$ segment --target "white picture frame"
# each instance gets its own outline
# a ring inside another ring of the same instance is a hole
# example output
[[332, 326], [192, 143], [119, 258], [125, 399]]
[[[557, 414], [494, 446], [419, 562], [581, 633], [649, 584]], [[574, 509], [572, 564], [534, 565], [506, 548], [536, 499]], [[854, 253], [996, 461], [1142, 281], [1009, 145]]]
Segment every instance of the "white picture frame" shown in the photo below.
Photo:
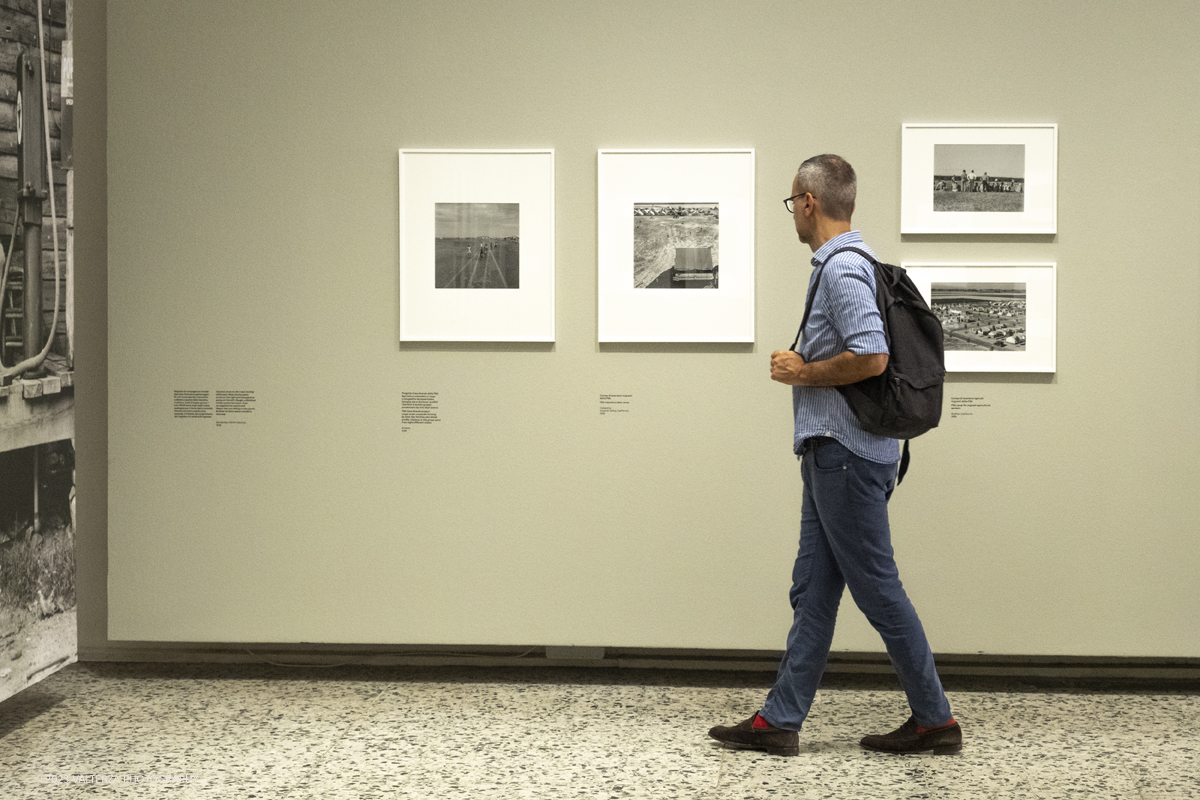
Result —
[[400, 341], [513, 342], [551, 342], [555, 340], [554, 279], [554, 150], [452, 150], [400, 149], [399, 154], [399, 337]]
[[[943, 324], [946, 372], [1035, 372], [1052, 373], [1056, 371], [1056, 263], [917, 263], [903, 262], [902, 266]], [[1017, 307], [1018, 297], [1023, 307]]]
[[902, 129], [901, 234], [1055, 234], [1057, 230], [1057, 124], [904, 124]]
[[599, 150], [598, 156], [598, 342], [754, 342], [754, 219], [755, 151], [751, 149], [700, 149], [694, 150]]

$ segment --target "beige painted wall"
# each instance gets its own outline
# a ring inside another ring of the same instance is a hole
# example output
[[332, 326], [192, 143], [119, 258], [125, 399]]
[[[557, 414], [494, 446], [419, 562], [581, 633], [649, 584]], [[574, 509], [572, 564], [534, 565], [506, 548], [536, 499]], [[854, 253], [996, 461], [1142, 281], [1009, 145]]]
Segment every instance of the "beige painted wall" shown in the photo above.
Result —
[[[809, 268], [780, 203], [800, 159], [827, 150], [847, 156], [861, 177], [856, 225], [889, 261], [1058, 261], [1058, 374], [952, 377], [947, 396], [984, 396], [991, 406], [917, 440], [913, 470], [891, 505], [901, 571], [939, 653], [1200, 656], [1197, 385], [1199, 115], [1194, 96], [1200, 12], [1190, 0], [1161, 3], [1151, 17], [1131, 3], [957, 2], [531, 2], [181, 3], [111, 0], [104, 45], [103, 3], [78, 2], [79, 205], [80, 653], [141, 641], [425, 643], [780, 648], [789, 619], [786, 595], [798, 527], [799, 469], [790, 452], [790, 394], [766, 378], [768, 353], [791, 342]], [[632, 147], [755, 147], [757, 154], [757, 345], [596, 345], [596, 149]], [[397, 148], [556, 148], [557, 342], [553, 345], [397, 345]], [[915, 122], [1056, 122], [1059, 126], [1059, 235], [1051, 237], [899, 236], [900, 125]], [[172, 419], [173, 389], [254, 389], [259, 405], [249, 425], [232, 429]], [[438, 391], [441, 424], [401, 433], [400, 392]], [[878, 640], [846, 600], [836, 648], [877, 651]], [[598, 396], [612, 392], [634, 395], [629, 416], [600, 417]], [[107, 235], [107, 366], [103, 303]], [[107, 474], [101, 459], [107, 401]]]

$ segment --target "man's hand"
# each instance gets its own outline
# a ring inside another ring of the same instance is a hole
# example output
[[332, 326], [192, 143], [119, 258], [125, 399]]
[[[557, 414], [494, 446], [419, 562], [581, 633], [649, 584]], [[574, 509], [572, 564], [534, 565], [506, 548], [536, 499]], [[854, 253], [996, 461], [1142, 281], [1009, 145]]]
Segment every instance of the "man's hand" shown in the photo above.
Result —
[[784, 384], [796, 386], [837, 386], [855, 383], [865, 378], [882, 374], [888, 362], [887, 353], [859, 355], [847, 350], [828, 360], [807, 363], [794, 351], [774, 351], [771, 356], [771, 379]]
[[802, 371], [806, 364], [799, 354], [791, 350], [783, 351], [776, 350], [771, 354], [770, 367], [770, 375], [772, 380], [788, 385], [804, 385], [801, 375]]

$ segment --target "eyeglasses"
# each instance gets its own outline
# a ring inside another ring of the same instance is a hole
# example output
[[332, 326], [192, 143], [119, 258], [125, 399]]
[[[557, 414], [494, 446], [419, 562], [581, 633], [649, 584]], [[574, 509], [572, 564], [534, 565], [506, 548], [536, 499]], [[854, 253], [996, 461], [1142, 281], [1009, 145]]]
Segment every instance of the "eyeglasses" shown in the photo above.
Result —
[[789, 213], [794, 213], [793, 201], [797, 199], [803, 198], [807, 195], [811, 194], [811, 192], [805, 192], [785, 199], [784, 201], [785, 207]]

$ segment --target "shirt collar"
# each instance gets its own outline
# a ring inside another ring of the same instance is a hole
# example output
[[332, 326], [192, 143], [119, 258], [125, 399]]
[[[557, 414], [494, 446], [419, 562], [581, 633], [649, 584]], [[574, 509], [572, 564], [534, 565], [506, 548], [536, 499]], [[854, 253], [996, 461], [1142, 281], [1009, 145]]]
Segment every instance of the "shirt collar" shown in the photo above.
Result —
[[839, 235], [828, 241], [813, 254], [811, 261], [813, 267], [821, 266], [834, 251], [843, 247], [862, 244], [863, 240], [860, 231], [853, 230]]

